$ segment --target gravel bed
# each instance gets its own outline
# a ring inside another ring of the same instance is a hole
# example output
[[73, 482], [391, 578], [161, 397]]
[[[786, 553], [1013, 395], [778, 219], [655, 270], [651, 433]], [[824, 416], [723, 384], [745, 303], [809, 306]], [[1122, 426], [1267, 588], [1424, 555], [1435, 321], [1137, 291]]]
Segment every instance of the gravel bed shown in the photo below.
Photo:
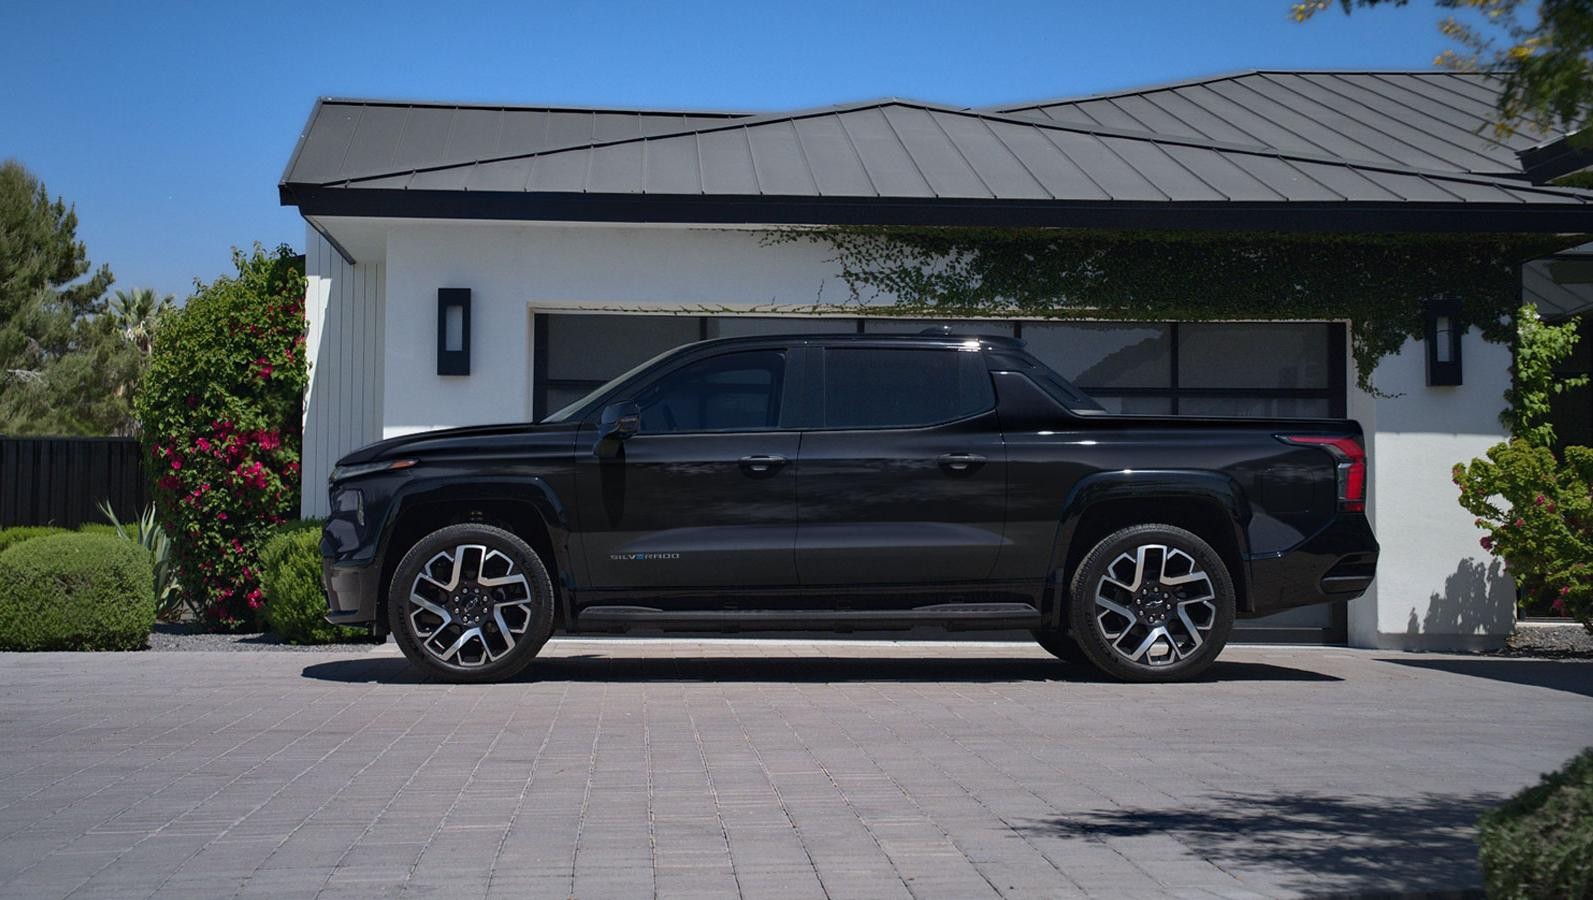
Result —
[[231, 634], [206, 633], [184, 624], [157, 623], [149, 638], [149, 649], [153, 651], [238, 651], [341, 652], [369, 652], [376, 644], [371, 640], [315, 645], [299, 645], [286, 643], [273, 633]]
[[1593, 637], [1580, 625], [1522, 626], [1508, 639], [1506, 648], [1493, 654], [1501, 656], [1570, 659], [1593, 659]]

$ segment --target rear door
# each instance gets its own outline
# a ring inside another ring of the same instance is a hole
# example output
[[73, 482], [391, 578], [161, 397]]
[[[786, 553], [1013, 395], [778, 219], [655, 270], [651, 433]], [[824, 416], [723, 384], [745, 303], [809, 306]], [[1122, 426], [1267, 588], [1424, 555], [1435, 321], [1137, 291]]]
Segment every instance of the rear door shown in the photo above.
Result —
[[976, 581], [990, 575], [1003, 543], [1007, 462], [995, 411], [995, 396], [981, 351], [942, 345], [846, 345], [825, 347], [819, 361], [819, 426], [803, 434], [797, 492], [796, 570], [801, 585], [894, 584], [908, 585]]
[[[578, 455], [580, 517], [590, 586], [597, 589], [790, 586], [796, 582], [794, 559], [796, 460], [801, 432], [785, 426], [797, 387], [787, 365], [792, 352], [777, 347], [735, 351], [699, 358], [661, 375], [633, 397], [640, 410], [641, 430], [624, 442], [617, 458], [601, 459], [589, 451]], [[596, 442], [596, 423], [583, 425], [582, 445], [589, 448]]]

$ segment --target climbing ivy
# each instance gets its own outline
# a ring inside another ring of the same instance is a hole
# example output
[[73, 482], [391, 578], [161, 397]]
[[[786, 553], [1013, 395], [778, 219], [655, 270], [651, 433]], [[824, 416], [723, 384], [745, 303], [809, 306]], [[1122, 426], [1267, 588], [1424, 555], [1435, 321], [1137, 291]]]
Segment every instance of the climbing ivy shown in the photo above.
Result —
[[1519, 302], [1519, 263], [1588, 240], [1585, 236], [1497, 234], [1343, 235], [1268, 233], [1166, 232], [1023, 228], [944, 228], [889, 226], [836, 226], [766, 231], [765, 243], [810, 242], [830, 246], [855, 303], [892, 298], [880, 312], [909, 316], [1016, 316], [1064, 319], [1181, 320], [1349, 320], [1359, 386], [1375, 393], [1370, 377], [1379, 361], [1422, 333], [1421, 301], [1432, 297], [1459, 300], [1464, 318], [1491, 341], [1511, 340], [1510, 317]]

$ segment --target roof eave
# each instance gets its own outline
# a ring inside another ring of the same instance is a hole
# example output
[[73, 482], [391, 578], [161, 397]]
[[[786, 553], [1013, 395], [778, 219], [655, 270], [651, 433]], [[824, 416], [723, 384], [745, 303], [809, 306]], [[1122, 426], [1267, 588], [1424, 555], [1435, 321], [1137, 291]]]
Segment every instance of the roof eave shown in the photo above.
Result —
[[1262, 231], [1342, 233], [1593, 233], [1593, 204], [1394, 202], [1078, 201], [734, 195], [730, 196], [452, 191], [329, 188], [324, 186], [284, 184], [279, 188], [283, 205], [297, 206], [302, 215], [514, 221], [699, 224], [968, 226], [987, 227], [1060, 227], [1155, 230]]

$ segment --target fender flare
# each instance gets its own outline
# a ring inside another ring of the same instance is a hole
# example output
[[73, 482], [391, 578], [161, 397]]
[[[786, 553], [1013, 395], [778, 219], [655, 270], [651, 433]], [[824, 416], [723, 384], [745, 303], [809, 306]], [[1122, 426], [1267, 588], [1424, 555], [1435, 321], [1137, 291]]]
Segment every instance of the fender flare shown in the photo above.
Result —
[[1051, 560], [1051, 579], [1055, 584], [1057, 601], [1046, 617], [1059, 623], [1067, 589], [1065, 569], [1076, 533], [1090, 511], [1104, 504], [1121, 501], [1166, 501], [1199, 503], [1219, 509], [1232, 527], [1231, 536], [1240, 570], [1231, 573], [1241, 594], [1250, 580], [1246, 562], [1249, 552], [1248, 527], [1252, 514], [1249, 502], [1239, 485], [1228, 475], [1207, 470], [1171, 469], [1125, 469], [1098, 471], [1080, 479], [1071, 489], [1062, 504]]

